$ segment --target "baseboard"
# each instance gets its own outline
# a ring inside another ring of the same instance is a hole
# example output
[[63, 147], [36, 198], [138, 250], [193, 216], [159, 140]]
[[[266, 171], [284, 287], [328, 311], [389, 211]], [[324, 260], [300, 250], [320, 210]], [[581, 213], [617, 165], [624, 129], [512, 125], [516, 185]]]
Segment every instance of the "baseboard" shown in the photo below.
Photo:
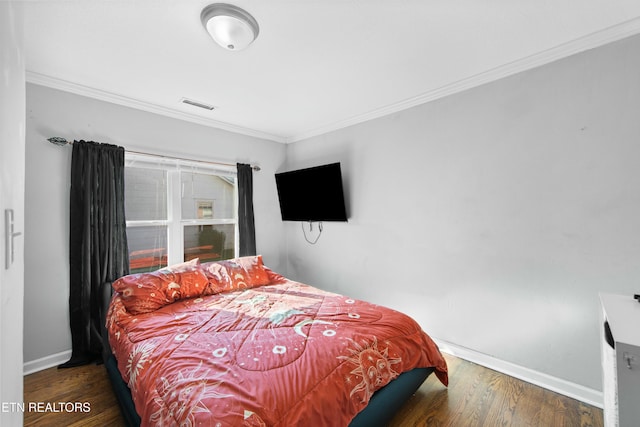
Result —
[[25, 362], [23, 365], [23, 375], [27, 375], [46, 369], [59, 365], [66, 362], [70, 359], [72, 352], [71, 350], [67, 350], [62, 352], [47, 356], [33, 361]]
[[496, 358], [473, 350], [450, 343], [446, 341], [433, 338], [436, 343], [442, 352], [449, 354], [533, 384], [599, 408], [603, 408], [603, 393], [599, 391], [565, 380], [537, 371], [508, 362]]

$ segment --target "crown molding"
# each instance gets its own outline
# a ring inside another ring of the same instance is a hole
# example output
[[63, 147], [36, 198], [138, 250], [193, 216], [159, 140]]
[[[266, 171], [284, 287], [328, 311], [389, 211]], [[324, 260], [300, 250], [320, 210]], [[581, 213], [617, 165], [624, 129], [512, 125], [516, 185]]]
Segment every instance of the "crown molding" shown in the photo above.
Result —
[[281, 136], [223, 122], [192, 114], [140, 100], [79, 84], [27, 70], [26, 73], [26, 81], [30, 83], [52, 88], [95, 99], [165, 116], [227, 131], [239, 134], [282, 143], [286, 142], [286, 138]]
[[640, 33], [640, 17], [638, 17], [552, 48], [477, 74], [421, 94], [417, 96], [378, 108], [346, 119], [328, 123], [322, 126], [289, 136], [276, 135], [207, 118], [193, 114], [86, 86], [30, 71], [26, 71], [26, 82], [41, 85], [108, 102], [232, 132], [281, 143], [291, 143], [307, 139], [395, 113], [451, 95], [525, 71], [595, 48], [629, 37]]
[[399, 102], [387, 105], [363, 114], [357, 115], [347, 119], [335, 122], [286, 138], [287, 143], [295, 142], [321, 135], [367, 121], [385, 116], [423, 104], [522, 72], [592, 49], [635, 35], [640, 33], [640, 17], [622, 23], [554, 47], [469, 77]]

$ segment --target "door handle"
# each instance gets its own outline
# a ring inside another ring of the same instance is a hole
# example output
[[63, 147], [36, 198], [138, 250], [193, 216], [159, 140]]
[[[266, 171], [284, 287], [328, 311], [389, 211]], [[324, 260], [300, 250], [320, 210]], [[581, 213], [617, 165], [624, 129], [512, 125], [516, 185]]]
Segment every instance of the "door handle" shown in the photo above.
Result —
[[14, 259], [14, 241], [15, 237], [19, 236], [23, 233], [14, 231], [14, 213], [13, 209], [5, 209], [5, 269], [9, 269], [13, 263]]

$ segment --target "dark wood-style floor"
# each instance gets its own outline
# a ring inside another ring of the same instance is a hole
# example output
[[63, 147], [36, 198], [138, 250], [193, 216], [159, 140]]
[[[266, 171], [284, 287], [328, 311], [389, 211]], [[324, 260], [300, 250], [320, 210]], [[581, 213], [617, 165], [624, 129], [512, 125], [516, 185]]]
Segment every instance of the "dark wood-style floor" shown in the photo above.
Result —
[[[394, 418], [389, 427], [442, 426], [478, 426], [603, 427], [602, 410], [558, 394], [449, 355], [445, 355], [449, 366], [450, 378], [449, 388], [444, 387], [432, 374]], [[24, 426], [76, 426], [80, 427], [107, 426], [125, 426], [103, 365], [90, 365], [63, 370], [52, 368], [26, 376], [24, 380], [24, 401], [28, 409], [29, 401], [43, 404], [61, 402], [88, 402], [82, 407], [89, 412], [24, 412]]]
[[548, 427], [604, 427], [602, 410], [548, 390], [449, 355], [445, 354], [449, 369], [449, 388], [444, 388], [434, 375], [429, 377], [393, 420], [389, 427], [427, 426], [432, 427], [448, 426], [455, 427], [479, 426]]

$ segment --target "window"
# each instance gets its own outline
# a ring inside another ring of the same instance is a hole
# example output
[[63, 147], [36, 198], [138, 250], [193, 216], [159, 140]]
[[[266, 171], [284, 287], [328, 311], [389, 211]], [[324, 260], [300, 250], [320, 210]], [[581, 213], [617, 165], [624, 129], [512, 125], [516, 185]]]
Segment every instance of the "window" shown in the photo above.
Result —
[[150, 271], [169, 265], [198, 258], [203, 262], [233, 258], [237, 256], [237, 190], [236, 171], [234, 167], [221, 167], [203, 163], [126, 153], [125, 164], [125, 209], [131, 273]]

